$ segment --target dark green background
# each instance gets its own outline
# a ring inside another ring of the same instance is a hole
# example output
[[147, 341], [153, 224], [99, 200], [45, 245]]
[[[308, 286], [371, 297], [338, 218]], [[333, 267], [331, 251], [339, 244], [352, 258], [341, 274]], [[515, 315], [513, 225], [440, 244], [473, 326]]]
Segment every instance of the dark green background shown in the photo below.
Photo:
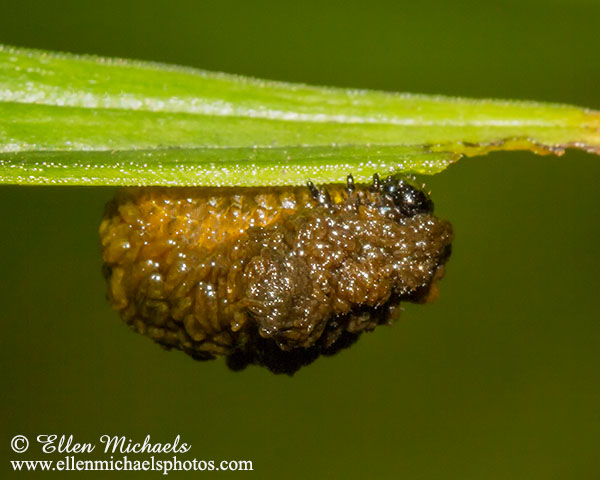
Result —
[[[115, 191], [103, 188], [50, 188], [0, 187], [0, 294], [2, 393], [1, 469], [11, 476], [8, 459], [43, 458], [35, 445], [22, 457], [10, 451], [12, 435], [73, 434], [81, 442], [95, 442], [102, 433], [129, 435], [140, 441], [149, 432], [154, 441], [167, 442], [179, 434], [194, 447], [182, 458], [254, 460], [254, 474], [238, 473], [239, 478], [578, 479], [600, 478], [600, 389], [599, 254], [600, 158], [572, 151], [561, 158], [519, 153], [501, 153], [463, 161], [428, 181], [440, 215], [453, 221], [457, 237], [440, 300], [432, 306], [409, 306], [395, 325], [364, 336], [352, 349], [319, 361], [290, 378], [255, 368], [232, 374], [221, 361], [198, 363], [178, 352], [167, 352], [127, 329], [105, 302], [97, 230], [104, 205]], [[199, 1], [1, 1], [0, 42], [23, 46], [156, 60], [269, 78], [310, 83], [480, 97], [522, 98], [573, 103], [600, 109], [600, 2], [583, 0], [363, 2]]]

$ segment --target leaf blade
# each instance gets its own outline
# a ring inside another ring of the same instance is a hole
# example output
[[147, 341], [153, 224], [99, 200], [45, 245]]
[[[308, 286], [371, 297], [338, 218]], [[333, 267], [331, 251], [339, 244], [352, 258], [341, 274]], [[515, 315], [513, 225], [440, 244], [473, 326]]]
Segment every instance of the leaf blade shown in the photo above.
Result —
[[[499, 149], [529, 149], [539, 153], [560, 152], [569, 146], [600, 154], [600, 113], [566, 105], [467, 99], [316, 87], [259, 80], [150, 63], [63, 54], [0, 46], [0, 183], [36, 183], [42, 183], [107, 184], [118, 180], [118, 184], [180, 184], [215, 185], [214, 177], [222, 185], [255, 185], [268, 182], [304, 183], [307, 173], [317, 182], [337, 181], [349, 171], [381, 169], [380, 173], [394, 172], [435, 174], [458, 159], [457, 154], [476, 155]], [[144, 161], [135, 161], [136, 168], [102, 179], [102, 171], [109, 173], [117, 155], [129, 161], [139, 154]], [[106, 166], [94, 174], [90, 183], [90, 170], [75, 165], [102, 165]], [[187, 177], [175, 172], [182, 162], [191, 168]], [[143, 172], [143, 168], [164, 172], [165, 177]], [[46, 161], [61, 168], [39, 168]], [[281, 176], [266, 174], [279, 168]], [[210, 172], [222, 172], [212, 178]]]

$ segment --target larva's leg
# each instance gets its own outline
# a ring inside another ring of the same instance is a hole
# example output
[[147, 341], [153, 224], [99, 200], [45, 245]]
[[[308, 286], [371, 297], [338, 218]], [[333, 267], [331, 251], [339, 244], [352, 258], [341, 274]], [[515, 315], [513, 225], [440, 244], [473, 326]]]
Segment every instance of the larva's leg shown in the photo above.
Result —
[[354, 193], [355, 189], [355, 185], [354, 182], [353, 177], [350, 173], [347, 177], [347, 185], [346, 190], [348, 194], [350, 194]]
[[333, 206], [333, 204], [329, 193], [327, 189], [323, 188], [320, 190], [319, 202], [321, 205], [329, 208]]
[[346, 191], [347, 195], [346, 200], [346, 208], [356, 211], [359, 207], [361, 202], [360, 195], [356, 192], [356, 188], [354, 182], [353, 176], [350, 173], [347, 177]]
[[329, 192], [325, 188], [318, 189], [311, 181], [307, 181], [307, 185], [309, 189], [311, 195], [313, 199], [319, 203], [319, 205], [329, 208], [331, 208], [333, 205]]
[[381, 183], [379, 175], [376, 172], [373, 176], [373, 180], [372, 187], [371, 186], [372, 191], [379, 191], [381, 187]]
[[319, 195], [319, 191], [312, 181], [308, 180], [310, 181], [307, 181], [307, 186], [313, 200], [318, 201]]

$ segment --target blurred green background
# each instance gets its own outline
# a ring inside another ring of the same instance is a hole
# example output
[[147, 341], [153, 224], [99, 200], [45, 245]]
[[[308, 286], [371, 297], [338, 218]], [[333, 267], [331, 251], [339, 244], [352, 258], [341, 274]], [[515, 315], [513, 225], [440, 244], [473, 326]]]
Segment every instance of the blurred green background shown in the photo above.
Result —
[[[256, 478], [600, 479], [600, 325], [598, 312], [600, 223], [600, 158], [570, 151], [560, 158], [521, 153], [501, 153], [463, 161], [427, 181], [440, 215], [453, 221], [457, 239], [438, 303], [428, 306], [408, 306], [393, 328], [382, 327], [337, 356], [321, 359], [289, 379], [255, 367], [237, 374], [227, 370], [222, 360], [198, 364], [179, 352], [165, 352], [148, 339], [130, 332], [106, 303], [97, 231], [104, 204], [115, 192], [110, 188], [0, 187], [1, 361], [3, 387], [1, 392], [3, 477], [13, 476], [8, 459], [44, 459], [35, 445], [24, 455], [13, 454], [8, 443], [14, 435], [73, 434], [79, 442], [96, 442], [102, 433], [128, 435], [139, 442], [149, 433], [155, 442], [169, 442], [178, 434], [193, 447], [182, 459], [252, 459], [255, 472], [234, 474]], [[281, 2], [108, 0], [104, 2], [1, 0], [0, 42], [14, 45], [161, 61], [274, 79], [320, 84], [479, 97], [519, 98], [572, 103], [600, 109], [599, 2], [594, 0], [418, 1]]]

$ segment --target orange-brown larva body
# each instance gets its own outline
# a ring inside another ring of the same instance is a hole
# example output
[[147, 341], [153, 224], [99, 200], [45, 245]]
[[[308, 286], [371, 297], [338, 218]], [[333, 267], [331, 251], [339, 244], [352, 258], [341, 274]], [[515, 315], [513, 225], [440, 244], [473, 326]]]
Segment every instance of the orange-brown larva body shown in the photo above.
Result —
[[323, 353], [330, 353], [354, 340], [360, 333], [388, 320], [401, 300], [424, 301], [431, 296], [449, 253], [452, 236], [451, 225], [434, 217], [424, 199], [414, 204], [415, 191], [392, 179], [372, 186], [332, 185], [321, 191], [304, 187], [242, 188], [126, 188], [108, 207], [100, 229], [110, 301], [129, 325], [167, 347], [176, 347], [201, 360], [226, 354], [232, 366], [242, 367], [248, 363], [263, 364], [275, 371], [291, 372]]

